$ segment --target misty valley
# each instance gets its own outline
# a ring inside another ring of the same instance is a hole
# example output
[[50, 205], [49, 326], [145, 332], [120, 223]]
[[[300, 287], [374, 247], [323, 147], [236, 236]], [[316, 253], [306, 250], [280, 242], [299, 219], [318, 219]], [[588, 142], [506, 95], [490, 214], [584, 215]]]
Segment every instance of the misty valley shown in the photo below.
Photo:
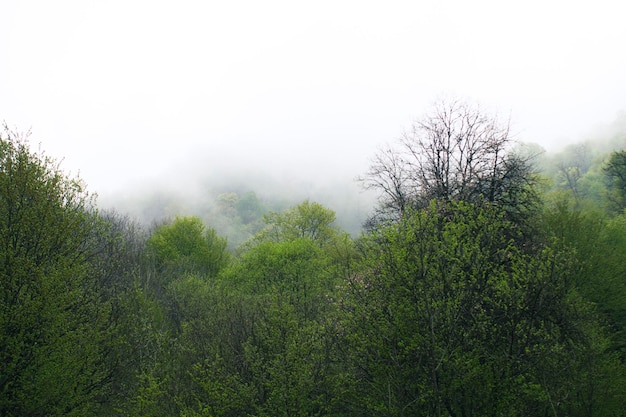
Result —
[[108, 198], [106, 208], [80, 179], [64, 173], [58, 161], [30, 144], [28, 135], [5, 126], [0, 135], [0, 416], [623, 416], [626, 402], [626, 117], [583, 141], [549, 153], [536, 144], [515, 142], [508, 123], [470, 103], [458, 100], [439, 101], [401, 136], [373, 154], [368, 170], [355, 179], [338, 179], [322, 187], [254, 177], [201, 179], [203, 186], [183, 195], [165, 190]]

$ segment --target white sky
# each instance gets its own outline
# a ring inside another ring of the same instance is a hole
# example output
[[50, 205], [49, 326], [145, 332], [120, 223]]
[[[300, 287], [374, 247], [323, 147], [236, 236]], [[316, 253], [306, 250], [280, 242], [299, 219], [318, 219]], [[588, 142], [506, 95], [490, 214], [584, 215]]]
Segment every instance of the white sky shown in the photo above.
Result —
[[63, 169], [82, 175], [92, 192], [113, 192], [152, 178], [173, 177], [195, 165], [226, 167], [236, 170], [262, 166], [285, 177], [356, 176], [363, 173], [378, 147], [398, 137], [442, 93], [475, 99], [511, 118], [519, 139], [540, 143], [549, 149], [564, 141], [576, 141], [597, 124], [610, 123], [626, 106], [626, 4], [619, 0], [559, 1], [310, 1], [264, 1], [2, 0], [0, 7], [0, 120], [21, 131], [33, 128], [32, 140], [53, 157], [64, 158]]

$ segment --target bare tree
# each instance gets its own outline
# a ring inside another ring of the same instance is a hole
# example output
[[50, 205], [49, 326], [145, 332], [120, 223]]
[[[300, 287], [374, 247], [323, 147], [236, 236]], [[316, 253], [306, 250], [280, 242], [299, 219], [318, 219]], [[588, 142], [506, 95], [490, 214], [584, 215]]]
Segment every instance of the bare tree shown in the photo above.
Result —
[[366, 189], [376, 190], [382, 193], [380, 200], [382, 210], [388, 212], [403, 213], [408, 206], [412, 194], [410, 188], [411, 181], [408, 176], [410, 171], [401, 155], [393, 149], [389, 147], [381, 150], [373, 159], [372, 163], [365, 177], [359, 179], [363, 184]]
[[433, 199], [445, 201], [457, 200], [494, 203], [514, 212], [523, 208], [520, 204], [527, 206], [535, 197], [532, 191], [534, 180], [527, 158], [510, 152], [512, 142], [508, 121], [504, 124], [497, 118], [484, 113], [479, 107], [458, 100], [436, 102], [432, 111], [416, 122], [399, 140], [396, 148], [389, 147], [376, 155], [368, 172], [360, 180], [365, 188], [381, 191], [379, 214], [387, 218], [398, 218], [409, 207], [424, 207]]

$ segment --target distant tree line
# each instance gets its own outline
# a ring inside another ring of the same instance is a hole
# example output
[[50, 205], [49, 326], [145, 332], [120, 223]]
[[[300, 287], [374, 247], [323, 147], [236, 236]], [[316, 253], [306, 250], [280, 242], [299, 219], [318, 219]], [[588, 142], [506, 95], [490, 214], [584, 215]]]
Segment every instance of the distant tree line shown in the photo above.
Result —
[[380, 203], [360, 236], [354, 237], [337, 227], [334, 211], [308, 199], [284, 210], [269, 210], [252, 194], [222, 194], [220, 204], [251, 238], [234, 249], [201, 217], [180, 216], [145, 227], [115, 211], [101, 212], [80, 179], [66, 177], [54, 160], [29, 148], [27, 137], [5, 128], [0, 137], [0, 416], [313, 416], [623, 416], [626, 392], [626, 160], [623, 148], [592, 156], [569, 149], [554, 160], [521, 150], [510, 138], [508, 125], [465, 101], [440, 102], [394, 145], [381, 150], [361, 182], [380, 193]]

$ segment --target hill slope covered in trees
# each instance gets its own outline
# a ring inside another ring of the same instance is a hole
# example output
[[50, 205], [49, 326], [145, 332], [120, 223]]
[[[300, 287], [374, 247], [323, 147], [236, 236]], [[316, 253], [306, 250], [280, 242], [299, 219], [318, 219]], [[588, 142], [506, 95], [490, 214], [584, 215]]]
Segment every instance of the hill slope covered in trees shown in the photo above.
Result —
[[498, 120], [463, 102], [440, 103], [396, 144], [380, 152], [362, 181], [380, 192], [378, 204], [360, 234], [339, 226], [335, 210], [307, 198], [293, 204], [268, 200], [253, 190], [222, 189], [203, 213], [174, 213], [148, 226], [115, 211], [101, 211], [79, 179], [67, 177], [46, 154], [31, 151], [27, 139], [5, 128], [0, 141], [0, 415], [263, 416], [289, 415], [420, 416], [534, 415], [621, 416], [626, 399], [626, 175], [626, 130], [611, 137], [610, 145], [598, 152], [590, 143], [572, 146], [557, 155], [543, 155], [537, 146], [516, 147]]

